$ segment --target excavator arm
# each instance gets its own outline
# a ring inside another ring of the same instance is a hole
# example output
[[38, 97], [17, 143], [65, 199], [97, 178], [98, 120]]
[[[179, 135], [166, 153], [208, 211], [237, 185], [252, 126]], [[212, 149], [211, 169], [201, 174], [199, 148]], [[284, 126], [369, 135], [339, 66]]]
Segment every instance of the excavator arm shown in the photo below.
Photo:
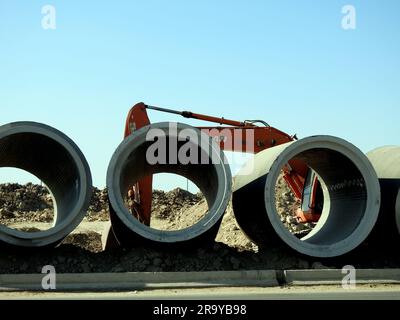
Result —
[[[218, 124], [219, 126], [198, 127], [204, 132], [215, 140], [224, 151], [241, 152], [256, 154], [269, 148], [296, 140], [296, 136], [291, 136], [277, 129], [270, 126], [265, 122], [260, 120], [245, 121], [243, 122], [194, 113], [189, 111], [179, 111], [147, 105], [143, 103], [139, 103], [132, 108], [129, 113], [126, 121], [125, 130], [125, 138], [137, 130], [146, 126], [151, 123], [146, 110], [151, 110], [178, 115], [187, 118], [210, 122]], [[129, 192], [128, 196], [132, 213], [144, 224], [150, 225], [151, 219], [152, 185], [153, 181], [151, 176], [144, 178], [133, 185]], [[303, 192], [307, 177], [310, 173], [309, 169], [305, 164], [298, 160], [291, 160], [283, 169], [283, 177], [294, 194], [299, 201], [303, 201]], [[307, 214], [312, 217], [312, 210]], [[260, 123], [264, 126], [257, 126], [256, 123]], [[297, 216], [302, 216], [300, 211]]]

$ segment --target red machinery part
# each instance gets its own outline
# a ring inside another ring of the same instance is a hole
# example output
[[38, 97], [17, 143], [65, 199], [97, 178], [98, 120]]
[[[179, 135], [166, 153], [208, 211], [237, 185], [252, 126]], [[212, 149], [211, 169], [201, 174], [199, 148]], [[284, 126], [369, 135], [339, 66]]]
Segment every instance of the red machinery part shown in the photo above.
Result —
[[[188, 111], [178, 111], [159, 107], [149, 106], [143, 103], [137, 103], [130, 111], [127, 118], [125, 128], [125, 139], [137, 130], [149, 125], [150, 121], [147, 112], [148, 109], [169, 113], [189, 118], [216, 123], [225, 126], [203, 127], [199, 127], [200, 130], [214, 139], [220, 146], [221, 150], [228, 151], [250, 153], [255, 154], [275, 146], [294, 141], [296, 138], [268, 125], [262, 121], [246, 121], [242, 122], [195, 113]], [[147, 176], [130, 187], [129, 193], [132, 204], [131, 210], [133, 215], [149, 226], [151, 219], [152, 183], [152, 176]], [[296, 197], [301, 201], [305, 182], [308, 172], [308, 168], [301, 160], [291, 160], [284, 168], [284, 178], [290, 188]], [[304, 220], [308, 220], [315, 221], [319, 218], [319, 214], [311, 210], [304, 216]], [[266, 125], [263, 127], [259, 127], [254, 124], [260, 122]]]

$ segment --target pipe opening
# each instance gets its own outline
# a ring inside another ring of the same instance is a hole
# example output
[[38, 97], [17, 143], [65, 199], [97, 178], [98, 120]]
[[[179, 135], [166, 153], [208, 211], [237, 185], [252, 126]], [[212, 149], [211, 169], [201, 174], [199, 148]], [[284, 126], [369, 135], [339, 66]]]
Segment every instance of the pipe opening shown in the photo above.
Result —
[[[313, 201], [312, 194], [303, 194], [303, 210], [307, 205], [310, 210], [314, 210], [319, 211], [321, 207], [321, 217], [309, 234], [301, 238], [302, 241], [311, 244], [328, 246], [342, 241], [349, 237], [359, 226], [360, 222], [364, 217], [367, 204], [367, 189], [365, 179], [361, 173], [351, 160], [340, 153], [336, 151], [327, 149], [311, 149], [300, 153], [291, 159], [302, 161], [312, 170], [316, 173], [321, 184], [324, 200], [322, 205], [309, 205]], [[275, 192], [275, 201], [279, 200]], [[321, 202], [317, 198], [315, 202]]]
[[[374, 226], [378, 216], [380, 204], [380, 189], [376, 174], [367, 158], [357, 148], [341, 139], [327, 136], [302, 139], [292, 144], [282, 151], [273, 164], [266, 180], [265, 197], [266, 211], [273, 227], [281, 239], [297, 251], [311, 256], [328, 257], [342, 255], [358, 247], [370, 233]], [[282, 169], [290, 161], [300, 161], [313, 171], [320, 182], [323, 195], [323, 203], [321, 215], [313, 230], [307, 235], [299, 239], [289, 232], [281, 221], [276, 208], [277, 195], [275, 186]]]
[[[177, 124], [176, 132], [170, 131], [170, 123], [161, 123], [151, 125], [136, 132], [128, 138], [124, 140], [115, 153], [109, 167], [107, 183], [109, 190], [109, 197], [111, 205], [119, 217], [129, 229], [147, 239], [162, 242], [177, 242], [193, 239], [206, 232], [221, 221], [229, 201], [231, 193], [231, 174], [229, 168], [225, 163], [225, 159], [222, 152], [210, 138], [193, 127], [181, 124]], [[175, 174], [187, 178], [197, 186], [205, 197], [209, 210], [199, 221], [181, 230], [157, 230], [139, 222], [126, 206], [126, 196], [135, 184], [144, 178], [161, 173]], [[147, 135], [150, 130], [160, 130], [165, 135], [156, 139], [157, 143], [164, 146], [161, 151], [155, 152], [155, 155], [164, 158], [165, 162], [153, 164], [148, 160], [148, 152], [154, 145], [155, 141], [148, 141]], [[190, 130], [196, 139], [185, 139], [185, 141], [177, 141], [184, 130]], [[189, 163], [182, 163], [180, 158], [183, 154], [190, 156], [193, 161]]]
[[32, 233], [10, 229], [0, 225], [0, 239], [15, 245], [28, 246], [43, 246], [55, 243], [61, 240], [76, 228], [83, 218], [90, 201], [91, 189], [91, 177], [88, 165], [78, 147], [66, 136], [57, 130], [42, 124], [31, 122], [17, 122], [0, 127], [0, 167], [16, 168], [27, 172], [38, 178], [48, 189], [53, 201], [53, 221], [48, 229]]
[[397, 229], [399, 232], [400, 234], [400, 187], [399, 187], [397, 195], [395, 209], [396, 217], [396, 221]]
[[32, 174], [42, 181], [51, 191], [55, 199], [54, 222], [56, 225], [65, 221], [69, 218], [69, 213], [73, 210], [76, 203], [75, 199], [79, 198], [79, 189], [75, 187], [79, 179], [79, 173], [75, 164], [69, 152], [61, 145], [49, 137], [40, 134], [32, 133], [21, 133], [8, 136], [0, 140], [0, 167], [12, 167], [24, 170]]
[[[150, 228], [163, 231], [177, 231], [187, 229], [201, 221], [208, 214], [208, 204], [199, 188], [190, 180], [175, 174], [155, 174], [153, 177], [153, 186], [159, 186], [163, 183], [169, 187], [162, 190], [153, 189], [150, 222]], [[140, 216], [135, 205], [136, 200], [131, 196], [126, 196], [125, 201], [126, 207], [130, 210], [135, 217], [140, 220]]]
[[38, 232], [47, 230], [51, 228], [54, 222], [54, 207], [53, 203], [54, 199], [47, 187], [43, 184], [34, 176], [23, 170], [12, 168], [0, 168], [0, 176], [2, 179], [2, 183], [0, 186], [0, 224], [11, 229], [27, 232]]
[[[218, 169], [213, 164], [165, 164], [149, 165], [145, 156], [148, 149], [152, 144], [152, 142], [145, 142], [139, 147], [134, 149], [126, 161], [122, 165], [119, 178], [121, 182], [120, 187], [121, 192], [120, 196], [125, 198], [132, 186], [144, 178], [150, 176], [163, 173], [174, 174], [188, 179], [197, 186], [204, 195], [209, 206], [214, 209], [218, 207], [219, 185]], [[199, 161], [204, 155], [204, 151], [199, 148]], [[185, 143], [178, 143], [178, 149], [182, 147]], [[169, 162], [169, 155], [167, 158], [167, 162]]]

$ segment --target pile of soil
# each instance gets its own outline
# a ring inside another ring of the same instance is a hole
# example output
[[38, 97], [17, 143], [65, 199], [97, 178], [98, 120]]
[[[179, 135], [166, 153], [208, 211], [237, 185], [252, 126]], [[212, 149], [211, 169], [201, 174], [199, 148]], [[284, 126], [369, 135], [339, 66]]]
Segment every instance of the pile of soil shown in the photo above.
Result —
[[[155, 191], [153, 196], [152, 227], [160, 230], [171, 231], [181, 230], [189, 227], [200, 221], [208, 212], [208, 205], [206, 200], [201, 193], [193, 194], [187, 191], [178, 188], [168, 192]], [[240, 252], [245, 251], [258, 252], [258, 247], [248, 239], [238, 226], [236, 219], [233, 212], [232, 204], [230, 202], [222, 222], [220, 230], [217, 236], [216, 241], [236, 249]]]
[[[0, 188], [0, 223], [5, 225], [34, 222], [49, 223], [53, 221], [53, 203], [51, 194], [45, 186], [29, 184], [24, 185], [14, 184], [2, 184]], [[179, 188], [167, 192], [155, 190], [153, 194], [152, 215], [152, 227], [167, 231], [184, 229], [200, 221], [208, 211], [207, 202], [201, 193], [194, 194]], [[298, 223], [294, 215], [295, 209], [299, 206], [299, 202], [294, 196], [282, 178], [277, 183], [277, 208], [283, 222], [291, 232], [296, 234], [311, 230], [313, 226]], [[227, 244], [238, 248], [247, 250], [254, 247], [246, 238], [237, 225], [231, 203], [227, 210], [218, 239]], [[109, 211], [107, 193], [106, 189], [101, 190], [94, 188], [90, 205], [84, 221], [90, 222], [109, 221]]]
[[[3, 244], [0, 253], [0, 274], [27, 273], [40, 273], [44, 265], [53, 265], [59, 273], [120, 272], [153, 272], [230, 270], [299, 269], [341, 268], [345, 265], [353, 265], [358, 268], [371, 268], [396, 267], [400, 266], [400, 257], [394, 257], [383, 249], [365, 245], [351, 254], [341, 258], [321, 260], [305, 257], [285, 247], [271, 247], [262, 251], [246, 237], [237, 224], [230, 203], [215, 242], [206, 244], [202, 247], [178, 248], [155, 248], [151, 247], [121, 248], [102, 252], [101, 232], [99, 227], [107, 223], [108, 215], [107, 190], [95, 189], [90, 207], [82, 228], [67, 237], [57, 248], [30, 250], [9, 247]], [[20, 222], [24, 228], [29, 228], [31, 222], [26, 221], [33, 217], [35, 222], [48, 223], [50, 218], [44, 213], [52, 214], [51, 197], [46, 188], [30, 184], [24, 185], [0, 185], [0, 223], [4, 225]], [[193, 195], [179, 188], [169, 192], [155, 191], [153, 202], [153, 219], [167, 230], [181, 229], [200, 218], [207, 212], [207, 203], [200, 194]], [[277, 191], [279, 201], [277, 205], [282, 221], [296, 233], [297, 221], [289, 220], [292, 215], [293, 209], [298, 203], [286, 186], [278, 184]]]
[[194, 194], [179, 188], [174, 189], [174, 190], [167, 192], [157, 190], [153, 192], [151, 227], [155, 229], [167, 231], [175, 231], [187, 228], [199, 222], [205, 215], [208, 211], [208, 207], [206, 201], [201, 193]]
[[[45, 186], [36, 185], [29, 183], [25, 185], [15, 184], [0, 184], [0, 223], [7, 226], [12, 224], [19, 223], [30, 222], [49, 223], [53, 222], [54, 212], [53, 200], [51, 195]], [[99, 221], [109, 221], [108, 195], [106, 189], [101, 190], [93, 188], [92, 198], [85, 220], [90, 222]]]
[[184, 211], [197, 204], [204, 199], [201, 193], [193, 194], [185, 190], [178, 188], [174, 189], [174, 190], [167, 192], [156, 190], [153, 192], [152, 211], [152, 218], [159, 219], [174, 219], [175, 217], [180, 215], [180, 212]]
[[296, 210], [300, 208], [301, 204], [300, 200], [296, 198], [294, 194], [289, 187], [282, 175], [278, 179], [275, 190], [276, 198], [276, 208], [279, 215], [280, 215], [281, 221], [289, 231], [295, 235], [300, 238], [305, 236], [310, 233], [316, 224], [310, 223], [305, 224], [298, 221], [296, 217]]
[[101, 190], [95, 187], [93, 189], [92, 197], [89, 208], [88, 207], [88, 212], [85, 218], [85, 221], [93, 222], [98, 221], [109, 221], [109, 216], [108, 193], [106, 188]]
[[[17, 184], [5, 184], [0, 186], [0, 224], [8, 226], [12, 225], [19, 230], [32, 232], [39, 231], [35, 223], [51, 223], [53, 219], [53, 205], [51, 195], [46, 187], [32, 184], [21, 185]], [[155, 190], [153, 194], [152, 227], [167, 231], [184, 229], [200, 221], [208, 211], [208, 205], [201, 193], [194, 194], [178, 188], [168, 192]], [[251, 251], [255, 252], [259, 249], [248, 239], [238, 227], [230, 203], [225, 216], [217, 240], [240, 251]], [[106, 189], [101, 190], [94, 188], [90, 205], [83, 223], [96, 223], [109, 221], [109, 210]], [[93, 252], [101, 252], [101, 234], [85, 232], [85, 234], [80, 233], [71, 235], [63, 242]]]
[[4, 225], [9, 225], [18, 222], [52, 222], [54, 217], [53, 210], [53, 201], [51, 196], [46, 187], [29, 183], [25, 185], [15, 184], [4, 184], [0, 185], [0, 223]]

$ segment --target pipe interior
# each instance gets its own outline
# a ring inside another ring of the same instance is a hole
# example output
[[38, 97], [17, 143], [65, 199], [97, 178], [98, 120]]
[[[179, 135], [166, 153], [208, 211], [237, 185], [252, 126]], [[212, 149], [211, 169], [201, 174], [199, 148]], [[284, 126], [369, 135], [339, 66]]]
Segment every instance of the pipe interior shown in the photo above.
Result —
[[400, 186], [397, 195], [395, 207], [396, 217], [397, 228], [400, 234]]
[[339, 152], [328, 149], [310, 149], [296, 155], [294, 159], [305, 162], [309, 168], [313, 169], [318, 175], [320, 179], [324, 193], [324, 205], [321, 218], [312, 232], [301, 240], [307, 243], [317, 245], [331, 245], [344, 240], [350, 236], [359, 225], [365, 214], [367, 203], [367, 189], [365, 179], [354, 163], [348, 158]]
[[25, 170], [40, 179], [48, 188], [53, 197], [54, 213], [54, 222], [53, 226], [63, 222], [74, 208], [79, 197], [80, 188], [79, 187], [79, 172], [74, 160], [66, 148], [56, 141], [45, 135], [35, 133], [26, 132], [9, 135], [0, 139], [0, 167], [10, 167]]
[[[160, 173], [168, 173], [180, 175], [192, 181], [198, 187], [205, 197], [208, 203], [209, 211], [213, 211], [213, 207], [220, 205], [217, 202], [219, 186], [218, 174], [216, 168], [212, 163], [210, 158], [210, 164], [179, 164], [169, 164], [169, 156], [168, 154], [166, 164], [162, 164], [150, 165], [146, 158], [146, 153], [149, 147], [154, 142], [145, 142], [138, 147], [132, 150], [122, 166], [121, 174], [119, 178], [120, 184], [121, 197], [125, 199], [129, 189], [134, 184], [141, 179], [147, 176]], [[198, 152], [198, 163], [201, 163], [201, 159], [208, 157], [205, 150], [196, 144], [189, 142], [178, 142], [178, 151], [183, 144], [190, 143], [193, 148], [197, 148]], [[168, 141], [164, 141], [167, 145], [167, 150], [169, 150]]]

